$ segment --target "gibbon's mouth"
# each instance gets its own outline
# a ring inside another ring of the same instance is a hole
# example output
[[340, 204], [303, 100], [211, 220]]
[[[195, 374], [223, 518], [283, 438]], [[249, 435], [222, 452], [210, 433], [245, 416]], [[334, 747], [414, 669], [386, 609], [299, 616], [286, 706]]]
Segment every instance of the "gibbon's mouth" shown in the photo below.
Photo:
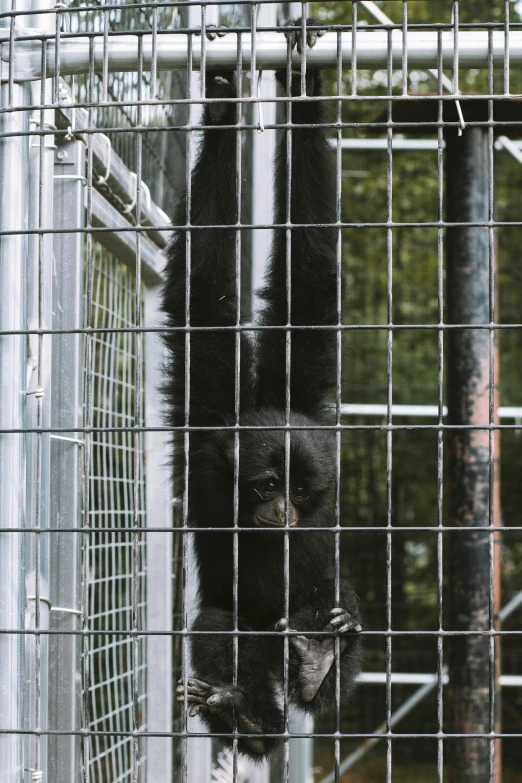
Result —
[[[285, 520], [280, 521], [276, 522], [267, 518], [257, 515], [253, 517], [254, 524], [258, 527], [263, 527], [267, 526], [276, 527], [285, 527]], [[296, 527], [296, 521], [289, 521], [289, 526]]]

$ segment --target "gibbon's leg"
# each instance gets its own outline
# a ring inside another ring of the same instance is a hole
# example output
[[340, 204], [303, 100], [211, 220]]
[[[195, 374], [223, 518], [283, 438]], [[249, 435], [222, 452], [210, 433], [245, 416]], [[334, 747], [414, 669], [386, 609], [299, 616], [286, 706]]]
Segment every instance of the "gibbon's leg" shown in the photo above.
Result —
[[[233, 685], [233, 637], [229, 635], [210, 635], [194, 636], [191, 645], [193, 669], [197, 676], [188, 678], [186, 698], [191, 715], [199, 714], [213, 733], [232, 733], [236, 720], [238, 732], [253, 735], [239, 740], [239, 750], [255, 758], [270, 752], [280, 741], [276, 738], [254, 736], [259, 734], [283, 733], [283, 718], [277, 682], [280, 653], [282, 649], [281, 640], [257, 636], [247, 637], [241, 636], [238, 641], [237, 687]], [[233, 627], [233, 613], [214, 608], [202, 609], [192, 628], [196, 631], [231, 631]], [[185, 696], [184, 686], [181, 681], [177, 689], [177, 700], [183, 703]], [[252, 630], [240, 620], [239, 625], [240, 630]]]
[[[275, 220], [278, 225], [287, 223], [287, 170], [291, 166], [290, 195], [291, 201], [290, 216], [292, 224], [322, 224], [321, 227], [291, 228], [291, 251], [290, 324], [295, 325], [335, 325], [338, 321], [338, 295], [336, 205], [335, 200], [336, 184], [333, 154], [322, 127], [294, 127], [291, 132], [291, 160], [288, 159], [286, 133], [279, 143], [276, 160]], [[336, 334], [334, 330], [303, 330], [291, 331], [290, 403], [292, 411], [314, 416], [318, 412], [326, 394], [335, 388], [336, 370]], [[258, 395], [259, 402], [285, 410], [285, 361], [286, 351], [284, 330], [261, 331], [258, 341], [259, 372]], [[288, 305], [286, 289], [287, 267], [287, 229], [274, 229], [271, 257], [264, 288], [260, 293], [265, 302], [260, 321], [262, 325], [285, 325], [288, 320]], [[323, 95], [321, 73], [307, 63], [307, 94], [313, 100], [291, 103], [291, 120], [296, 125], [312, 125], [324, 122], [324, 103], [313, 99]], [[318, 36], [314, 20], [307, 21], [307, 46], [314, 46]], [[291, 96], [301, 96], [301, 72], [292, 72]], [[301, 48], [300, 33], [292, 32], [287, 34], [289, 45]], [[287, 71], [279, 71], [276, 75], [286, 94]]]

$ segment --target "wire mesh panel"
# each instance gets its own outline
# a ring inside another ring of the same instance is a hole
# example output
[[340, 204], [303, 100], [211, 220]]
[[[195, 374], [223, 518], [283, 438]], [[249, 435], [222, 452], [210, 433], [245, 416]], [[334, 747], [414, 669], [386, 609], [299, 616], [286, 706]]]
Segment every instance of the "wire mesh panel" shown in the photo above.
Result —
[[[135, 518], [134, 484], [139, 483], [139, 507], [137, 511], [140, 527], [146, 523], [144, 468], [143, 459], [139, 460], [139, 475], [134, 477], [134, 446], [132, 434], [125, 431], [134, 423], [134, 407], [136, 360], [135, 336], [124, 328], [132, 327], [136, 293], [136, 279], [130, 270], [97, 243], [93, 248], [92, 313], [93, 328], [123, 330], [95, 335], [92, 344], [92, 426], [100, 430], [93, 435], [91, 443], [89, 524], [94, 528], [110, 528], [114, 533], [96, 533], [90, 536], [87, 553], [89, 573], [89, 626], [94, 633], [89, 648], [90, 687], [83, 697], [89, 701], [90, 719], [89, 728], [92, 732], [89, 766], [92, 781], [124, 781], [133, 779], [132, 739], [124, 735], [133, 729], [133, 704], [137, 694], [139, 731], [146, 730], [146, 649], [144, 637], [139, 639], [137, 668], [133, 662], [132, 638], [127, 634], [133, 623], [133, 591], [137, 579], [139, 627], [146, 627], [145, 556], [146, 539], [140, 541], [138, 571], [134, 572], [133, 542], [128, 533], [116, 532], [130, 528]], [[145, 746], [142, 742], [138, 759], [139, 770], [146, 764]], [[143, 397], [139, 404], [143, 421]], [[118, 432], [106, 431], [114, 426]], [[115, 732], [105, 737], [102, 732]]]

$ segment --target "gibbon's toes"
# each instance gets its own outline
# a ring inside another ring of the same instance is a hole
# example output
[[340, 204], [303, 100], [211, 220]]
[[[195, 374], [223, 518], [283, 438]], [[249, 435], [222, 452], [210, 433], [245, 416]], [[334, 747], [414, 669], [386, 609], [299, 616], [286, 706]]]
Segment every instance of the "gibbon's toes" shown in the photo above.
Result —
[[286, 630], [288, 626], [288, 622], [286, 618], [281, 618], [275, 625], [275, 630], [278, 631], [284, 631]]
[[359, 621], [352, 617], [352, 615], [341, 607], [337, 607], [330, 611], [333, 616], [323, 630], [328, 631], [336, 631], [343, 635], [348, 632], [359, 633], [362, 631], [362, 627], [359, 622]]

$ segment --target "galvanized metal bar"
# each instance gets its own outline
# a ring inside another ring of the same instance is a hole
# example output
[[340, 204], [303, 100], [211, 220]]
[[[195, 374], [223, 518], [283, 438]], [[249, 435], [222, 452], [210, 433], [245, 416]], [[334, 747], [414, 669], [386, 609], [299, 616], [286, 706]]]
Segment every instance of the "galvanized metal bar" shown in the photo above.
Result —
[[[0, 628], [24, 629], [25, 587], [25, 558], [23, 534], [1, 532], [1, 528], [13, 526], [24, 527], [25, 515], [24, 435], [3, 433], [0, 439]], [[27, 145], [23, 137], [2, 138], [4, 132], [28, 131], [28, 113], [20, 112], [0, 115], [0, 224], [2, 228], [16, 231], [23, 228], [28, 206], [27, 180], [29, 163]], [[13, 334], [0, 337], [0, 427], [23, 430], [25, 422], [26, 358], [26, 340]], [[23, 283], [27, 257], [27, 238], [14, 233], [0, 242], [0, 329], [18, 330], [24, 327], [25, 293]], [[0, 634], [0, 726], [22, 728], [25, 695], [24, 652], [25, 645], [21, 636]], [[19, 771], [23, 766], [23, 736], [14, 734], [0, 736], [0, 766], [5, 783], [19, 783]], [[11, 95], [9, 83], [0, 88], [1, 106], [29, 104], [30, 94], [28, 87], [13, 84]]]
[[[40, 334], [29, 338], [27, 364], [27, 426], [36, 428], [35, 436], [27, 439], [26, 458], [27, 502], [27, 522], [34, 527], [34, 533], [27, 537], [26, 550], [26, 567], [29, 571], [26, 581], [34, 595], [30, 624], [36, 631], [49, 627], [49, 608], [44, 599], [49, 596], [49, 543], [40, 535], [40, 531], [49, 527], [50, 486], [50, 436], [42, 429], [50, 427], [52, 394], [51, 375], [51, 336]], [[53, 133], [54, 111], [43, 107], [53, 100], [53, 81], [46, 78], [44, 53], [42, 49], [42, 77], [40, 82], [32, 85], [32, 102], [41, 106], [30, 114], [30, 129], [43, 131], [40, 135], [29, 139], [29, 227], [49, 228], [53, 225], [54, 139]], [[52, 325], [52, 236], [43, 232], [29, 238], [26, 292], [27, 324], [38, 324], [39, 328]], [[38, 731], [47, 727], [48, 655], [47, 639], [36, 632], [34, 639], [26, 644], [27, 678], [29, 685], [29, 697], [27, 705], [27, 719]], [[47, 769], [47, 737], [36, 734], [31, 748], [26, 743], [27, 761], [36, 774]], [[54, 29], [53, 16], [36, 16], [37, 22], [44, 33]], [[36, 11], [40, 5], [37, 1], [33, 6]]]
[[[89, 518], [91, 507], [91, 484], [90, 480], [92, 449], [92, 436], [90, 432], [85, 433], [83, 488], [82, 549], [82, 596], [81, 600], [83, 641], [82, 650], [82, 695], [81, 726], [84, 732], [88, 731], [90, 726], [91, 706], [88, 696], [91, 685], [91, 634], [87, 633], [91, 630], [89, 578], [90, 571], [89, 556], [91, 541]], [[86, 209], [85, 220], [87, 230], [85, 251], [86, 255], [85, 302], [83, 317], [84, 324], [88, 327], [93, 324], [93, 280], [94, 276], [93, 253], [93, 237], [89, 230], [92, 226], [93, 162], [91, 136], [87, 140], [86, 161], [87, 165], [86, 200]], [[93, 421], [93, 354], [94, 338], [89, 334], [85, 339], [85, 355], [84, 360], [85, 374], [83, 419], [86, 427], [90, 428]], [[82, 744], [82, 773], [83, 783], [90, 783], [91, 757], [90, 737], [85, 732]], [[88, 99], [92, 103], [94, 75], [92, 61], [92, 43], [89, 51], [91, 52], [88, 82]], [[92, 106], [89, 110], [89, 125], [93, 124], [93, 111]]]
[[[437, 230], [437, 312], [439, 326], [444, 323], [444, 236], [443, 229]], [[443, 525], [444, 495], [444, 444], [443, 431], [439, 429], [437, 436], [437, 520], [439, 525]], [[441, 425], [445, 414], [444, 401], [444, 333], [442, 328], [438, 330], [437, 341], [438, 366], [437, 385], [437, 395], [438, 399], [437, 410], [438, 421]], [[440, 634], [437, 639], [437, 724], [439, 733], [443, 732], [443, 690], [444, 656], [443, 639]], [[443, 559], [443, 532], [437, 534], [437, 622], [439, 631], [442, 631], [444, 614], [443, 609], [443, 582], [444, 578]], [[443, 154], [444, 144], [442, 123], [438, 129], [437, 182], [437, 214], [439, 219], [443, 219], [444, 203], [444, 163]], [[443, 767], [444, 757], [444, 742], [440, 738], [437, 742], [437, 783], [443, 783], [444, 771]], [[438, 93], [442, 95], [443, 78], [442, 63], [442, 41], [439, 33]], [[439, 121], [443, 116], [443, 102], [439, 101]]]
[[[51, 729], [65, 729], [78, 725], [81, 693], [79, 685], [80, 663], [80, 639], [68, 632], [80, 628], [78, 616], [70, 611], [58, 611], [55, 606], [79, 612], [81, 608], [81, 574], [80, 535], [57, 531], [50, 547], [50, 573], [49, 596], [51, 603], [50, 628], [62, 632], [63, 636], [49, 637], [49, 685], [48, 724]], [[63, 526], [77, 525], [80, 531], [82, 439], [74, 439], [74, 428], [82, 422], [83, 380], [83, 335], [73, 334], [53, 335], [52, 356], [53, 393], [51, 416], [51, 426], [72, 427], [63, 440], [51, 439], [51, 485], [50, 527], [58, 531]], [[52, 297], [53, 305], [53, 327], [61, 329], [79, 329], [83, 324], [84, 243], [82, 235], [74, 232], [54, 237], [53, 246], [54, 269]], [[83, 178], [85, 159], [83, 142], [70, 140], [58, 146], [55, 154], [54, 226], [73, 228], [84, 222], [84, 189]], [[80, 779], [80, 738], [61, 736], [49, 738], [48, 761], [48, 775], [52, 779], [73, 783]], [[70, 177], [63, 178], [65, 171]]]
[[[97, 241], [112, 253], [133, 271], [135, 267], [136, 247], [136, 237], [139, 232], [133, 232], [125, 231], [129, 224], [125, 217], [97, 191], [93, 189], [92, 196], [92, 222], [95, 227], [111, 228], [112, 232], [102, 232], [97, 235]], [[141, 234], [141, 245], [142, 277], [145, 282], [155, 286], [161, 282], [164, 260], [160, 249], [150, 240], [146, 234]]]
[[[386, 434], [386, 496], [387, 518], [386, 551], [386, 626], [389, 631], [392, 627], [392, 531], [393, 515], [392, 496], [393, 434], [389, 429]], [[386, 234], [387, 260], [387, 319], [390, 324], [393, 320], [393, 231], [388, 227]], [[393, 218], [393, 130], [390, 125], [387, 132], [388, 147], [387, 154], [386, 194], [388, 223]], [[393, 395], [393, 332], [390, 328], [387, 333], [387, 424], [391, 426], [393, 419], [392, 409]], [[392, 636], [386, 636], [386, 720], [387, 730], [391, 735], [392, 727], [392, 705], [391, 682], [392, 656]], [[387, 94], [391, 97], [393, 88], [392, 42], [391, 31], [388, 31]], [[392, 783], [392, 740], [391, 736], [387, 739], [386, 756], [386, 783]], [[407, 82], [407, 41], [406, 34], [407, 26], [403, 22], [403, 53], [402, 62], [403, 90]], [[388, 122], [392, 119], [392, 101], [388, 100], [387, 107]], [[406, 3], [403, 3], [403, 15], [407, 12]]]
[[[187, 739], [182, 741], [181, 758], [181, 777], [183, 783], [189, 783], [193, 780], [206, 780], [210, 778], [213, 739], [201, 736], [208, 731], [199, 717], [191, 718], [190, 726], [187, 721], [188, 709], [183, 704], [182, 726], [187, 733]], [[193, 534], [183, 535], [183, 564], [184, 584], [182, 600], [183, 627], [188, 629], [197, 610], [197, 572], [195, 559]], [[202, 106], [196, 102], [191, 104], [187, 112], [186, 152], [185, 167], [185, 183], [187, 198], [186, 221], [190, 224], [191, 208], [192, 168], [195, 161], [196, 140], [194, 131], [201, 118]], [[201, 94], [201, 78], [195, 62], [199, 64], [201, 50], [197, 37], [190, 36], [188, 43], [189, 47], [186, 69], [186, 96], [196, 101]], [[179, 472], [184, 469], [182, 524], [184, 529], [190, 527], [188, 515], [189, 479], [188, 469], [189, 465], [190, 436], [188, 432], [184, 437], [184, 465], [179, 464], [175, 469]], [[190, 229], [186, 236], [186, 263], [185, 274], [187, 282], [186, 307], [185, 317], [187, 326], [190, 322], [191, 248], [192, 237]], [[189, 422], [190, 408], [190, 336], [188, 332], [185, 344], [186, 363], [185, 368], [185, 421]], [[183, 678], [190, 676], [190, 650], [187, 636], [182, 641], [182, 670]], [[188, 25], [196, 29], [201, 23], [201, 8], [195, 4], [187, 9]], [[207, 6], [205, 20], [211, 24], [217, 24], [218, 17], [214, 6]], [[203, 35], [205, 39], [204, 46], [212, 43]], [[162, 37], [158, 36], [158, 48]]]
[[[403, 47], [403, 33], [400, 28], [387, 31], [357, 29], [357, 66], [362, 69], [386, 67], [388, 56], [388, 33], [392, 39], [392, 62], [394, 67], [400, 67], [406, 56], [409, 68], [436, 68], [438, 57], [437, 31], [408, 30], [407, 47]], [[102, 32], [93, 39], [94, 72], [103, 73], [105, 67], [110, 72], [136, 71], [138, 66], [138, 35], [109, 35], [107, 47], [104, 51], [104, 37]], [[157, 33], [157, 42], [153, 47], [153, 33], [143, 34], [143, 65], [145, 70], [151, 70], [155, 52], [157, 70], [186, 70], [188, 52], [187, 33]], [[40, 42], [41, 33], [28, 30], [25, 38], [17, 37], [12, 77], [15, 82], [38, 79], [41, 75]], [[59, 74], [63, 76], [89, 72], [89, 37], [78, 35], [63, 34], [60, 38], [60, 63]], [[460, 30], [458, 34], [459, 68], [486, 68], [488, 64], [488, 32], [479, 30]], [[286, 41], [280, 32], [257, 32], [256, 41], [256, 68], [273, 69], [284, 67], [286, 60]], [[492, 32], [493, 44], [493, 64], [495, 68], [503, 68], [508, 55], [511, 68], [522, 68], [522, 31], [512, 30], [509, 36], [507, 53], [504, 31]], [[233, 35], [202, 44], [207, 67], [234, 67], [236, 59], [236, 42]], [[305, 56], [310, 67], [335, 67], [337, 52], [337, 36], [335, 32], [327, 32]], [[455, 33], [445, 30], [442, 34], [442, 58], [444, 67], [453, 67], [455, 59]], [[47, 76], [56, 76], [56, 47], [54, 36], [46, 36]], [[343, 60], [350, 62], [353, 53], [352, 32], [345, 29], [342, 33]], [[242, 54], [245, 67], [250, 67], [252, 47], [251, 34], [243, 33]], [[0, 31], [2, 60], [9, 61], [9, 33]], [[201, 47], [195, 47], [193, 54], [193, 65], [201, 65]], [[301, 57], [294, 51], [292, 61], [296, 69], [300, 69]], [[2, 71], [2, 79], [8, 80], [8, 74]]]
[[[136, 206], [129, 210], [129, 205], [136, 202], [136, 172], [131, 171], [114, 149], [108, 136], [100, 130], [90, 135], [93, 152], [93, 164], [96, 170], [96, 175], [93, 179], [93, 187], [104, 196], [110, 194], [118, 205], [118, 209], [113, 205], [113, 209], [123, 215], [128, 222], [127, 215], [136, 216]], [[168, 235], [167, 231], [159, 231], [154, 227], [170, 224], [170, 219], [150, 197], [150, 191], [142, 185], [148, 195], [141, 202], [141, 225], [150, 227], [146, 234], [158, 247], [163, 248], [167, 245]], [[62, 105], [56, 112], [56, 126], [61, 129], [74, 127], [76, 137], [82, 137], [81, 131], [88, 127], [88, 111], [80, 108], [71, 109]], [[135, 248], [135, 241], [130, 240]], [[143, 263], [146, 268], [145, 257]], [[106, 223], [102, 225], [113, 225]]]

